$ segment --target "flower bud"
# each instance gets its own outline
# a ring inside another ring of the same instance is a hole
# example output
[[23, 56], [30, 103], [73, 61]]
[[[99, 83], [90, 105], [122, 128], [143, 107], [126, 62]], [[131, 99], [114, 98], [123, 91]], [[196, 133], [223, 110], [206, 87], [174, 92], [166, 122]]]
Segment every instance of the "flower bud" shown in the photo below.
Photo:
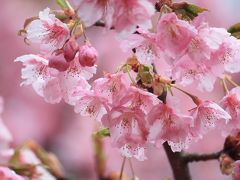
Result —
[[66, 71], [68, 69], [69, 65], [68, 61], [67, 63], [62, 54], [59, 55], [55, 55], [49, 58], [49, 67], [54, 68], [60, 71], [61, 72]]
[[74, 39], [76, 38], [70, 38], [68, 42], [65, 45], [63, 49], [64, 53], [64, 57], [68, 63], [69, 62], [72, 61], [75, 57], [75, 56], [79, 49], [79, 46], [76, 40]]
[[86, 44], [80, 47], [79, 50], [79, 61], [80, 63], [83, 67], [88, 66], [90, 67], [94, 65], [97, 59], [98, 54], [96, 50], [91, 44], [87, 43]]

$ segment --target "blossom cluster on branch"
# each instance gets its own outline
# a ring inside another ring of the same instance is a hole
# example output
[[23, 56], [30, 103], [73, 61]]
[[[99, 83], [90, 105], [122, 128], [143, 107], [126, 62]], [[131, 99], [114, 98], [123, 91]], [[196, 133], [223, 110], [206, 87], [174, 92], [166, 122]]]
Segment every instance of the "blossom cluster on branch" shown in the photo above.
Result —
[[[205, 9], [186, 3], [173, 3], [169, 1], [160, 1], [155, 4], [148, 0], [75, 0], [76, 10], [66, 0], [56, 0], [63, 10], [52, 10], [47, 8], [40, 12], [38, 16], [27, 19], [22, 30], [18, 33], [24, 36], [25, 42], [39, 44], [40, 50], [38, 54], [29, 54], [18, 57], [15, 61], [23, 63], [22, 71], [23, 85], [31, 85], [38, 95], [42, 96], [48, 103], [58, 103], [62, 100], [74, 107], [75, 112], [83, 116], [88, 116], [100, 123], [102, 128], [107, 128], [114, 147], [119, 148], [123, 156], [129, 158], [134, 157], [139, 160], [146, 160], [145, 150], [150, 143], [159, 148], [164, 142], [168, 143], [173, 152], [179, 152], [188, 148], [191, 143], [195, 143], [211, 130], [217, 127], [224, 136], [238, 132], [240, 127], [239, 119], [240, 93], [239, 87], [231, 78], [231, 74], [240, 72], [240, 41], [224, 28], [211, 27], [204, 18]], [[90, 84], [89, 81], [97, 71], [96, 61], [99, 53], [92, 45], [85, 32], [97, 23], [103, 23], [106, 29], [116, 31], [122, 39], [121, 47], [126, 50], [132, 50], [133, 54], [119, 67], [115, 73], [104, 73], [103, 77], [96, 79]], [[190, 92], [183, 90], [181, 86], [194, 85], [198, 90], [210, 92], [214, 90], [215, 82], [221, 82], [227, 94], [218, 103], [211, 100], [203, 100]], [[174, 91], [180, 91], [193, 101], [192, 108], [187, 111], [182, 111], [179, 98]], [[155, 14], [159, 17], [157, 22], [152, 26], [151, 17]], [[161, 67], [165, 62], [168, 68], [163, 71]], [[235, 87], [229, 91], [227, 83]]]

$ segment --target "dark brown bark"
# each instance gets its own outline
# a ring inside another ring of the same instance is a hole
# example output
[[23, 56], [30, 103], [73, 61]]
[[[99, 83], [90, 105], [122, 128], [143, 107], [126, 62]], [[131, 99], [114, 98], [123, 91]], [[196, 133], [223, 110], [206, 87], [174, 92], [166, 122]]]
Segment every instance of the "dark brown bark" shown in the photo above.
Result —
[[171, 148], [170, 147], [166, 141], [164, 144], [163, 142], [163, 146], [166, 153], [172, 169], [174, 177], [175, 180], [191, 180], [190, 174], [188, 166], [188, 163], [184, 160], [182, 152], [172, 152]]

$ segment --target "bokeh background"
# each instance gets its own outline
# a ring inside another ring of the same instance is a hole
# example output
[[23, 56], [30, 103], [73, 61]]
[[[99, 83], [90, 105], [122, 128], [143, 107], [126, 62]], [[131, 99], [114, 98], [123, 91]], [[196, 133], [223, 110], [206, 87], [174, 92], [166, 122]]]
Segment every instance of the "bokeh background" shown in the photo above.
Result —
[[[15, 58], [21, 55], [38, 52], [37, 47], [26, 45], [21, 37], [17, 36], [17, 31], [22, 28], [23, 23], [26, 18], [37, 15], [39, 11], [47, 7], [53, 8], [58, 8], [55, 4], [54, 0], [1, 0], [0, 21], [0, 96], [3, 96], [5, 100], [5, 110], [3, 114], [4, 120], [14, 137], [14, 146], [19, 144], [28, 139], [34, 139], [48, 150], [57, 154], [61, 161], [66, 171], [68, 176], [75, 180], [96, 180], [93, 146], [91, 139], [91, 135], [94, 130], [94, 122], [75, 114], [72, 107], [63, 103], [53, 105], [45, 103], [43, 99], [36, 94], [31, 87], [19, 87], [21, 80], [20, 76], [21, 64], [13, 62]], [[103, 71], [114, 72], [117, 66], [126, 59], [128, 53], [123, 53], [120, 47], [119, 42], [115, 37], [114, 32], [107, 32], [101, 28], [97, 27], [89, 28], [87, 33], [91, 41], [99, 52], [100, 56], [98, 62], [98, 72], [95, 78], [102, 75]], [[239, 0], [198, 0], [192, 1], [210, 10], [207, 15], [210, 25], [218, 27], [228, 27], [233, 24], [240, 21], [240, 15], [239, 10], [240, 4]], [[149, 159], [141, 163], [133, 159], [133, 165], [137, 176], [142, 180], [162, 180], [167, 177], [171, 177], [171, 170], [163, 150], [150, 147], [147, 153]], [[213, 180], [227, 180], [232, 178], [220, 174], [218, 161], [207, 161], [209, 162], [191, 163], [190, 167], [193, 180], [200, 180], [204, 179]], [[222, 149], [224, 139], [216, 130], [208, 134], [200, 141], [190, 147], [189, 151], [194, 152], [213, 152]], [[122, 159], [117, 150], [111, 147], [108, 139], [106, 139], [105, 145], [108, 162], [107, 165], [108, 172], [120, 170]], [[204, 98], [210, 98], [217, 101], [223, 95], [220, 87], [217, 84], [215, 93], [209, 94], [198, 94]], [[129, 167], [127, 164], [125, 172], [130, 174]], [[236, 75], [236, 81], [240, 80], [240, 76]]]

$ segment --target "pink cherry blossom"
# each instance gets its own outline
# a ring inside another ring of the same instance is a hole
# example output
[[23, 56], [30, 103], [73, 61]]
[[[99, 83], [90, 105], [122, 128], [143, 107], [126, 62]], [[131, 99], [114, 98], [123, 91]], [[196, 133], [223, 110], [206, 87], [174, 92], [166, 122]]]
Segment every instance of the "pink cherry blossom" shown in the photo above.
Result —
[[114, 74], [106, 73], [103, 78], [100, 78], [94, 81], [92, 87], [97, 96], [101, 96], [107, 99], [109, 104], [111, 104], [114, 106], [115, 106], [120, 103], [119, 102], [122, 97], [125, 96], [126, 92], [127, 92], [129, 87], [130, 87], [130, 83], [129, 78], [126, 74], [122, 73], [118, 73]]
[[177, 107], [171, 107], [171, 103], [167, 104], [160, 103], [155, 106], [152, 109], [148, 115], [147, 119], [150, 127], [149, 141], [153, 142], [157, 147], [161, 147], [159, 146], [166, 141], [168, 141], [168, 143], [173, 151], [180, 151], [187, 148], [191, 137], [191, 127], [193, 124], [193, 119], [191, 116], [182, 114], [179, 112], [177, 112]]
[[[133, 34], [128, 37], [127, 39], [122, 42], [121, 46], [124, 51], [129, 50], [135, 49], [135, 54], [138, 60], [141, 64], [151, 65], [157, 61], [164, 60], [162, 59], [161, 59], [164, 54], [166, 57], [166, 54], [162, 52], [160, 48], [158, 46], [156, 40], [156, 35], [157, 34], [146, 31], [139, 29], [137, 29], [138, 34]], [[164, 59], [165, 60], [167, 60], [165, 56]]]
[[[227, 124], [231, 118], [231, 116], [218, 105], [215, 103], [211, 101], [203, 101], [195, 108], [191, 110], [191, 113], [194, 119], [194, 126], [192, 129], [192, 134], [197, 137], [202, 138], [202, 135], [206, 133], [210, 130], [214, 128], [223, 124]], [[221, 128], [223, 127], [218, 127]]]
[[228, 124], [224, 127], [223, 128], [229, 133], [233, 132], [232, 131], [240, 128], [240, 87], [235, 87], [237, 88], [234, 88], [225, 96], [223, 98], [220, 102], [221, 105], [231, 116], [232, 117]]
[[138, 160], [142, 160], [146, 159], [145, 155], [144, 154], [144, 146], [146, 142], [148, 133], [148, 131], [146, 128], [145, 115], [140, 109], [136, 110], [138, 109], [133, 110], [127, 107], [119, 106], [121, 107], [116, 107], [102, 117], [102, 122], [105, 127], [109, 128], [111, 136], [112, 144], [114, 147], [118, 147], [121, 151], [124, 156], [129, 157], [134, 157], [138, 159]]
[[70, 32], [66, 24], [65, 24], [55, 17], [55, 15], [51, 13], [49, 8], [44, 9], [46, 10], [40, 11], [39, 15], [39, 19], [33, 21], [26, 27], [27, 34], [26, 38], [31, 42], [36, 43], [41, 45], [42, 50], [49, 52], [53, 52], [55, 50], [62, 48], [64, 44], [67, 40], [69, 37]]
[[19, 175], [18, 175], [12, 170], [6, 167], [1, 167], [0, 165], [0, 179], [3, 180], [26, 180], [25, 178]]
[[151, 28], [151, 16], [154, 14], [155, 10], [153, 4], [147, 0], [110, 0], [106, 19], [106, 23], [109, 28], [114, 27], [114, 28], [117, 32], [126, 33], [133, 33], [137, 26], [138, 26], [144, 29], [148, 29]]
[[79, 51], [79, 46], [75, 38], [71, 37], [73, 38], [70, 38], [68, 42], [65, 44], [63, 49], [64, 51], [64, 57], [67, 62], [69, 62], [73, 60], [74, 60], [75, 57], [77, 52]]
[[217, 63], [220, 65], [222, 65], [222, 68], [227, 72], [231, 73], [235, 73], [240, 72], [240, 65], [239, 67], [240, 59], [240, 49], [239, 51], [240, 45], [240, 40], [239, 40], [234, 37], [230, 37], [230, 35], [227, 39], [226, 37], [223, 42], [220, 46], [212, 55], [212, 59], [216, 61], [214, 62]]
[[97, 59], [98, 55], [97, 51], [90, 43], [86, 42], [85, 45], [81, 46], [79, 49], [79, 61], [82, 66], [84, 67], [88, 66], [87, 67], [95, 66], [94, 65]]
[[98, 95], [93, 91], [85, 91], [87, 92], [83, 93], [78, 101], [76, 101], [75, 107], [74, 109], [76, 113], [80, 113], [81, 116], [88, 116], [98, 121], [100, 121], [103, 115], [107, 113], [107, 108], [108, 110], [107, 103], [107, 99], [99, 95]]
[[108, 11], [108, 6], [109, 0], [75, 0], [78, 7], [78, 11], [77, 12], [79, 16], [84, 23], [87, 27], [92, 25], [98, 21], [105, 18], [106, 13], [107, 9]]
[[192, 61], [192, 59], [187, 55], [185, 55], [175, 63], [172, 69], [172, 76], [177, 82], [178, 83], [184, 86], [189, 85], [194, 83], [197, 85], [198, 89], [202, 91], [204, 90], [209, 92], [213, 90], [216, 79], [222, 74], [223, 70], [220, 66], [220, 70], [218, 67], [219, 66], [215, 66], [211, 65], [212, 61], [205, 60], [199, 61]]
[[120, 101], [120, 105], [126, 107], [127, 107], [133, 110], [136, 109], [136, 110], [141, 109], [146, 115], [152, 109], [154, 105], [158, 104], [160, 101], [157, 97], [157, 96], [153, 94], [141, 89], [134, 86], [130, 86], [129, 90], [128, 88], [128, 92]]
[[44, 97], [45, 101], [51, 103], [58, 103], [63, 99], [70, 104], [74, 104], [76, 98], [72, 95], [77, 91], [81, 91], [85, 90], [90, 89], [90, 86], [86, 80], [90, 79], [96, 71], [96, 66], [90, 67], [82, 67], [79, 63], [77, 59], [71, 61], [69, 66], [67, 70], [60, 73], [57, 69], [49, 67], [49, 59], [38, 55], [29, 54], [31, 55], [25, 55], [17, 58], [15, 61], [19, 61], [23, 63], [24, 67], [22, 70], [22, 77], [24, 80], [21, 85], [32, 85], [37, 94]]
[[187, 22], [183, 20], [178, 19], [178, 18], [175, 13], [169, 13], [164, 15], [163, 15], [158, 23], [157, 30], [157, 41], [160, 48], [171, 57], [175, 59], [182, 56], [186, 51], [190, 43], [197, 34], [197, 30], [194, 26]]

